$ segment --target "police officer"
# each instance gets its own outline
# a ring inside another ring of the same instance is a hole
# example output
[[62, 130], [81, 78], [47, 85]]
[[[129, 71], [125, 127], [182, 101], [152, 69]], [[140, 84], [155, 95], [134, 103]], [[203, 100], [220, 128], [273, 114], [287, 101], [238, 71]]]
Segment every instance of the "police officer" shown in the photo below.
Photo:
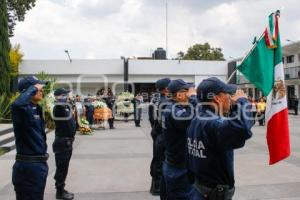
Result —
[[151, 131], [154, 125], [154, 107], [156, 102], [155, 101], [155, 100], [159, 99], [155, 96], [160, 94], [157, 93], [152, 93], [150, 97], [150, 102], [148, 108], [148, 118], [150, 123], [151, 129]]
[[296, 94], [294, 97], [294, 103], [293, 107], [294, 109], [295, 115], [298, 115], [298, 110], [299, 100]]
[[42, 113], [42, 108], [37, 104], [43, 99], [43, 84], [46, 84], [33, 76], [29, 77], [26, 77], [20, 80], [18, 84], [18, 88], [20, 95], [12, 104], [11, 108], [12, 112], [12, 116], [17, 155], [16, 156], [16, 161], [13, 167], [12, 180], [16, 194], [16, 200], [43, 200], [48, 171], [47, 159], [48, 159], [46, 139], [44, 120]]
[[55, 153], [56, 171], [54, 176], [56, 189], [57, 190], [56, 194], [56, 198], [59, 199], [70, 200], [74, 198], [74, 194], [70, 193], [65, 190], [65, 181], [68, 173], [69, 163], [72, 155], [73, 145], [75, 135], [76, 131], [76, 122], [72, 110], [72, 105], [68, 100], [70, 91], [63, 88], [58, 88], [54, 93], [56, 100], [55, 105], [53, 109], [53, 114], [56, 128], [55, 131], [55, 139], [53, 145], [53, 152]]
[[180, 79], [169, 82], [168, 89], [172, 96], [170, 103], [165, 109], [163, 113], [163, 132], [165, 139], [165, 144], [166, 148], [165, 155], [165, 161], [163, 165], [163, 171], [164, 179], [166, 184], [167, 198], [169, 200], [181, 199], [182, 200], [188, 200], [190, 197], [192, 187], [191, 186], [188, 174], [186, 163], [186, 157], [187, 153], [186, 142], [187, 138], [186, 136], [187, 132], [187, 128], [194, 115], [194, 109], [197, 103], [196, 96], [196, 92], [193, 84], [189, 84]]
[[93, 101], [91, 96], [88, 96], [85, 100], [84, 104], [86, 113], [85, 116], [86, 114], [86, 118], [89, 123], [90, 126], [92, 126], [94, 122], [93, 113], [94, 115], [94, 106], [92, 104]]
[[[103, 98], [107, 105], [110, 110], [111, 108], [112, 114], [112, 118], [108, 119], [108, 121], [110, 129], [115, 129], [114, 122], [115, 108], [115, 104], [116, 98], [113, 93], [111, 89], [109, 88], [108, 87], [107, 95], [108, 96], [104, 97]], [[103, 92], [102, 96], [104, 94], [104, 90]]]
[[[242, 90], [236, 90], [235, 86], [226, 84], [217, 78], [213, 77], [204, 80], [200, 83], [197, 89], [197, 98], [202, 104], [202, 108], [199, 109], [196, 116], [192, 121], [188, 131], [187, 148], [188, 146], [188, 165], [195, 177], [195, 182], [191, 199], [194, 200], [231, 200], [234, 193], [234, 163], [233, 150], [244, 146], [247, 139], [252, 136], [251, 128], [253, 125], [253, 119], [251, 116], [251, 104]], [[235, 104], [231, 110], [231, 103]]]
[[164, 150], [165, 152], [164, 140], [162, 132], [161, 119], [163, 109], [165, 108], [168, 101], [167, 97], [168, 93], [167, 87], [170, 82], [170, 78], [164, 78], [157, 81], [156, 84], [157, 93], [153, 94], [151, 102], [149, 108], [149, 120], [152, 125], [151, 134], [153, 141], [153, 160], [152, 158], [150, 173], [152, 177], [152, 182], [150, 192], [153, 195], [160, 195], [161, 199], [165, 199], [166, 196], [165, 187], [162, 174], [162, 164], [164, 160]]
[[135, 126], [137, 127], [141, 127], [140, 124], [142, 112], [142, 108], [141, 105], [143, 102], [143, 98], [140, 94], [136, 94], [138, 95], [133, 99], [132, 100], [131, 102], [133, 103], [134, 111], [134, 116]]

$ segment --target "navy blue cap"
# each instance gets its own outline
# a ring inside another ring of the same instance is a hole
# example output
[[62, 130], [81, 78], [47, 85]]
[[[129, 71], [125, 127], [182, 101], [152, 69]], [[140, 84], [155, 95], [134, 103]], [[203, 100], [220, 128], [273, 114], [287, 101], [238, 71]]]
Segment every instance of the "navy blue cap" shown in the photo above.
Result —
[[18, 88], [19, 92], [23, 92], [27, 90], [30, 86], [33, 86], [37, 84], [47, 84], [47, 82], [39, 80], [37, 77], [33, 76], [27, 76], [29, 77], [25, 77], [21, 79], [20, 80], [18, 83]]
[[64, 88], [58, 88], [60, 89], [56, 89], [54, 93], [54, 96], [66, 95], [67, 94], [71, 91]]
[[191, 88], [195, 86], [194, 84], [187, 83], [181, 79], [175, 79], [177, 80], [173, 80], [169, 83], [168, 88], [169, 92], [171, 93], [175, 93], [181, 90], [182, 89], [187, 89]]
[[169, 78], [164, 78], [159, 80], [158, 80], [155, 85], [158, 90], [162, 90], [168, 87], [168, 86], [171, 81]]
[[228, 84], [225, 83], [219, 79], [215, 77], [211, 77], [202, 81], [198, 86], [197, 89], [197, 97], [199, 101], [206, 101], [210, 99], [215, 95], [220, 94], [218, 93], [223, 92], [231, 94], [235, 93], [237, 89], [237, 87], [236, 85]]

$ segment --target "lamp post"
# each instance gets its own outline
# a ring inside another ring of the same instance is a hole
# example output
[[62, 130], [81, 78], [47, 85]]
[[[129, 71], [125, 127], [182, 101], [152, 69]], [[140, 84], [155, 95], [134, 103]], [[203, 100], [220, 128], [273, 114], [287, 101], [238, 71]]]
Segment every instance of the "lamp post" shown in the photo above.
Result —
[[169, 49], [168, 42], [168, 0], [166, 0], [165, 4], [166, 8], [166, 57], [168, 57], [168, 49], [169, 51], [168, 47]]
[[124, 80], [123, 78], [124, 82], [124, 92], [127, 92], [128, 90], [128, 81], [129, 77], [128, 79], [129, 73], [129, 66], [128, 64], [129, 58], [125, 58], [124, 56], [121, 56], [122, 61], [123, 59], [124, 66], [124, 70], [123, 74]]
[[68, 50], [63, 51], [66, 53], [69, 59], [70, 63], [72, 63], [72, 59], [71, 58]]

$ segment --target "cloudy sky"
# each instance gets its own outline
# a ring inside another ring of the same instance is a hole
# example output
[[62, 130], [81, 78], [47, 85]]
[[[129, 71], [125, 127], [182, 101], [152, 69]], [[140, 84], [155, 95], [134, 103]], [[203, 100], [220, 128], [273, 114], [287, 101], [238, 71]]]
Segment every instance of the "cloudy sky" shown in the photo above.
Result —
[[[11, 40], [13, 44], [20, 43], [26, 59], [66, 59], [65, 49], [69, 50], [72, 58], [90, 59], [97, 58], [114, 58], [138, 56], [149, 56], [156, 47], [165, 47], [166, 24], [165, 15], [165, 0], [37, 0], [37, 5], [26, 16], [25, 22], [17, 24], [15, 35]], [[300, 14], [299, 10], [300, 4], [299, 0], [168, 0], [169, 38], [169, 58], [175, 58], [178, 51], [186, 51], [192, 44], [208, 42], [213, 46], [222, 48], [226, 59], [230, 57], [239, 57], [245, 54], [250, 47], [254, 36], [259, 36], [262, 32], [267, 23], [267, 16], [276, 9], [281, 9], [281, 36], [284, 44], [287, 39], [294, 41], [299, 40], [300, 32]]]

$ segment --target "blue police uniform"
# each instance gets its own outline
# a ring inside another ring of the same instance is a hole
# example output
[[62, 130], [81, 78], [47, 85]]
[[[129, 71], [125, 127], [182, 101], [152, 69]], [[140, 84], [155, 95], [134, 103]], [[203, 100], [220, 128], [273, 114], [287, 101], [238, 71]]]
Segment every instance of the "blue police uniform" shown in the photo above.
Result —
[[[163, 171], [164, 179], [166, 183], [167, 197], [168, 200], [179, 199], [186, 200], [190, 198], [191, 190], [192, 189], [188, 175], [188, 172], [186, 164], [186, 157], [187, 153], [186, 142], [186, 132], [189, 125], [194, 115], [194, 109], [197, 103], [196, 97], [192, 96], [190, 99], [190, 105], [184, 105], [176, 103], [174, 100], [170, 100], [170, 104], [166, 107], [163, 113], [163, 131], [165, 142], [165, 161], [163, 165]], [[181, 79], [172, 81], [169, 85], [168, 88], [171, 93], [175, 93], [181, 89], [188, 89], [193, 86], [182, 81]]]
[[32, 77], [26, 78], [26, 80], [21, 80], [19, 84], [20, 96], [13, 102], [11, 107], [17, 155], [16, 156], [16, 161], [13, 167], [12, 181], [16, 192], [16, 200], [42, 200], [44, 195], [44, 190], [46, 185], [46, 181], [48, 173], [48, 168], [47, 161], [48, 157], [46, 140], [45, 125], [42, 113], [42, 108], [38, 105], [31, 103], [32, 96], [36, 95], [37, 89], [33, 85], [39, 83], [43, 83]]
[[[55, 184], [57, 191], [57, 199], [73, 199], [75, 195], [68, 193], [65, 189], [65, 182], [68, 172], [70, 160], [72, 155], [73, 147], [73, 143], [75, 138], [76, 130], [76, 121], [73, 115], [71, 104], [67, 103], [67, 98], [57, 100], [58, 103], [54, 106], [53, 110], [55, 125], [56, 126], [55, 133], [55, 139], [53, 143], [53, 150], [55, 154], [56, 170], [54, 178], [55, 180]], [[54, 96], [67, 95], [70, 91], [63, 88], [55, 90]]]
[[[251, 128], [253, 125], [253, 121], [250, 117], [251, 113], [241, 113], [237, 115], [238, 112], [246, 109], [250, 110], [251, 105], [246, 98], [241, 98], [236, 101], [241, 107], [235, 106], [231, 114], [232, 119], [221, 117], [215, 113], [213, 109], [208, 106], [204, 106], [198, 110], [197, 115], [192, 121], [188, 129], [187, 137], [188, 157], [188, 166], [195, 178], [195, 183], [194, 185], [191, 200], [197, 200], [211, 199], [230, 200], [234, 193], [234, 149], [240, 148], [244, 146], [247, 139], [249, 139], [252, 135]], [[222, 87], [226, 87], [225, 82]], [[226, 91], [226, 89], [222, 89], [222, 91]], [[203, 87], [198, 91], [203, 90]]]
[[[161, 120], [162, 113], [166, 106], [168, 102], [168, 98], [166, 97], [164, 93], [160, 92], [161, 93], [155, 93], [151, 101], [151, 105], [149, 107], [149, 119], [152, 127], [151, 131], [151, 135], [153, 140], [153, 157], [150, 168], [150, 173], [152, 177], [152, 183], [150, 191], [153, 195], [160, 195], [160, 199], [162, 200], [166, 199], [166, 192], [165, 183], [163, 178], [162, 171], [163, 162], [165, 158], [164, 154], [165, 152], [165, 148], [164, 139], [162, 131], [162, 124]], [[156, 81], [156, 88], [160, 91], [167, 88], [167, 87], [170, 82], [170, 78], [166, 78]]]
[[93, 116], [94, 112], [94, 107], [90, 101], [89, 103], [89, 99], [86, 99], [85, 104], [86, 112], [86, 116], [87, 120], [91, 126], [94, 122]]

